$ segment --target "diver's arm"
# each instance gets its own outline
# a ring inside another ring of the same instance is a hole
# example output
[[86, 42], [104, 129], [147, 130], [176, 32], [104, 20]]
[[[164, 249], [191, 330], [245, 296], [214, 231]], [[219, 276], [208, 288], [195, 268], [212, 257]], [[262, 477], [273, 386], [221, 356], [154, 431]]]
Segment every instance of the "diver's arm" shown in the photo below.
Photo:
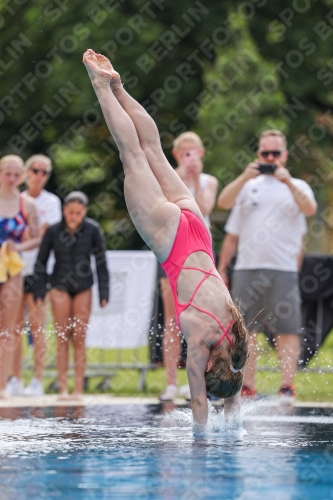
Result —
[[205, 347], [196, 345], [194, 346], [188, 346], [186, 368], [190, 387], [194, 429], [199, 431], [202, 430], [207, 422], [208, 416], [208, 409], [205, 376], [205, 372], [209, 356], [209, 350]]

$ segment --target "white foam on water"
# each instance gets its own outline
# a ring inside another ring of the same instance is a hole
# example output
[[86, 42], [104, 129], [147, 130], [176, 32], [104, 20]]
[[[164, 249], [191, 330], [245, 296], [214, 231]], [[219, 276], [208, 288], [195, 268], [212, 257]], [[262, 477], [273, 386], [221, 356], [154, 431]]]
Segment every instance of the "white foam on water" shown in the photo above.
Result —
[[[155, 415], [148, 425], [138, 418], [138, 424], [128, 425], [120, 420], [116, 426], [113, 420], [101, 414], [101, 418], [82, 418], [71, 420], [65, 420], [61, 418], [0, 419], [0, 435], [1, 441], [0, 456], [16, 453], [22, 454], [34, 452], [38, 455], [53, 452], [89, 449], [107, 450], [114, 447], [141, 447], [169, 443], [176, 446], [180, 443], [185, 446], [202, 436], [212, 443], [231, 442], [252, 442], [252, 430], [245, 431], [243, 424], [254, 423], [253, 430], [257, 438], [265, 436], [271, 440], [271, 445], [279, 446], [281, 438], [281, 424], [295, 424], [295, 437], [301, 428], [296, 424], [304, 424], [333, 425], [333, 416], [317, 415], [295, 415], [296, 409], [292, 407], [270, 407], [259, 401], [242, 403], [240, 413], [234, 421], [226, 423], [223, 408], [213, 406], [209, 403], [208, 423], [203, 433], [194, 433], [192, 412], [190, 408], [177, 408], [165, 414]], [[289, 445], [294, 446], [294, 441]]]
[[187, 408], [177, 408], [160, 416], [160, 427], [191, 427], [193, 423], [192, 413], [191, 409]]
[[320, 424], [333, 424], [333, 417], [327, 416], [299, 416], [277, 415], [266, 415], [268, 416], [262, 415], [263, 416], [255, 415], [247, 415], [249, 416], [244, 416], [243, 420], [246, 421], [260, 422], [281, 423], [297, 423]]
[[[241, 437], [248, 433], [243, 427], [243, 423], [250, 422], [262, 422], [274, 424], [285, 423], [324, 424], [333, 424], [333, 416], [329, 416], [303, 415], [301, 416], [290, 414], [295, 412], [294, 406], [270, 406], [270, 402], [275, 402], [273, 397], [272, 401], [268, 400], [260, 401], [248, 401], [242, 402], [240, 413], [234, 420], [226, 423], [223, 409], [215, 408], [208, 402], [209, 413], [208, 414], [208, 421], [203, 435], [209, 435], [219, 433], [225, 436], [230, 435]], [[175, 409], [168, 413], [160, 417], [160, 427], [181, 428], [193, 428], [193, 420], [191, 408]], [[265, 414], [262, 413], [265, 409]]]
[[[215, 409], [213, 405], [208, 401], [208, 421], [203, 432], [195, 432], [196, 435], [213, 436], [223, 433], [224, 436], [234, 436], [239, 438], [247, 434], [247, 432], [243, 427], [241, 417], [226, 423], [224, 416], [224, 411], [219, 408]], [[178, 428], [186, 428], [192, 431], [193, 427], [193, 418], [191, 409], [187, 408], [182, 409], [175, 409], [160, 417], [160, 427]]]

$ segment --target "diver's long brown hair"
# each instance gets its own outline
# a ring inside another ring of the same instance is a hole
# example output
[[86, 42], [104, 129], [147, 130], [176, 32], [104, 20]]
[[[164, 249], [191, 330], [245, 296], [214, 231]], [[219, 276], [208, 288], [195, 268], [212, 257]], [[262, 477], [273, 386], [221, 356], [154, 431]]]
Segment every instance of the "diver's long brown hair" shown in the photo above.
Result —
[[243, 374], [240, 370], [236, 374], [230, 370], [230, 365], [239, 370], [243, 369], [249, 357], [248, 338], [248, 333], [241, 313], [239, 307], [232, 303], [227, 303], [233, 318], [232, 332], [235, 337], [229, 351], [230, 355], [229, 359], [224, 358], [217, 358], [214, 362], [213, 367], [205, 375], [207, 392], [213, 396], [221, 398], [229, 397], [234, 395], [242, 388]]

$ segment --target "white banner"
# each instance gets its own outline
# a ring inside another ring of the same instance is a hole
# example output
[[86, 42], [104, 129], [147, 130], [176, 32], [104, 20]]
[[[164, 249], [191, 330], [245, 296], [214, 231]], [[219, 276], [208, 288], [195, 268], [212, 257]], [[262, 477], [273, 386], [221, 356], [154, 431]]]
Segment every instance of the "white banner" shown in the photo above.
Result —
[[135, 348], [147, 345], [149, 331], [153, 308], [157, 261], [152, 251], [106, 251], [107, 264], [110, 275], [110, 301], [104, 308], [100, 308], [96, 274], [94, 274], [93, 297], [92, 310], [86, 336], [86, 347], [92, 347], [105, 349], [114, 348]]

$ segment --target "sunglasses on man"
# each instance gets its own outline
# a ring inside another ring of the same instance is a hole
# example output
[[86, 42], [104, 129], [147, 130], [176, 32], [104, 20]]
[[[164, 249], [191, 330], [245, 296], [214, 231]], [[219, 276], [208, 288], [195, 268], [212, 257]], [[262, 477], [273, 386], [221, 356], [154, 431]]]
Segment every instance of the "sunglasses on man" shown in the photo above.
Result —
[[44, 176], [46, 176], [50, 173], [46, 170], [35, 168], [30, 168], [30, 169], [33, 173], [37, 175], [39, 173], [40, 173]]
[[258, 154], [264, 158], [268, 158], [269, 155], [271, 155], [275, 158], [278, 158], [282, 153], [282, 152], [277, 150], [274, 150], [270, 151], [263, 151]]

